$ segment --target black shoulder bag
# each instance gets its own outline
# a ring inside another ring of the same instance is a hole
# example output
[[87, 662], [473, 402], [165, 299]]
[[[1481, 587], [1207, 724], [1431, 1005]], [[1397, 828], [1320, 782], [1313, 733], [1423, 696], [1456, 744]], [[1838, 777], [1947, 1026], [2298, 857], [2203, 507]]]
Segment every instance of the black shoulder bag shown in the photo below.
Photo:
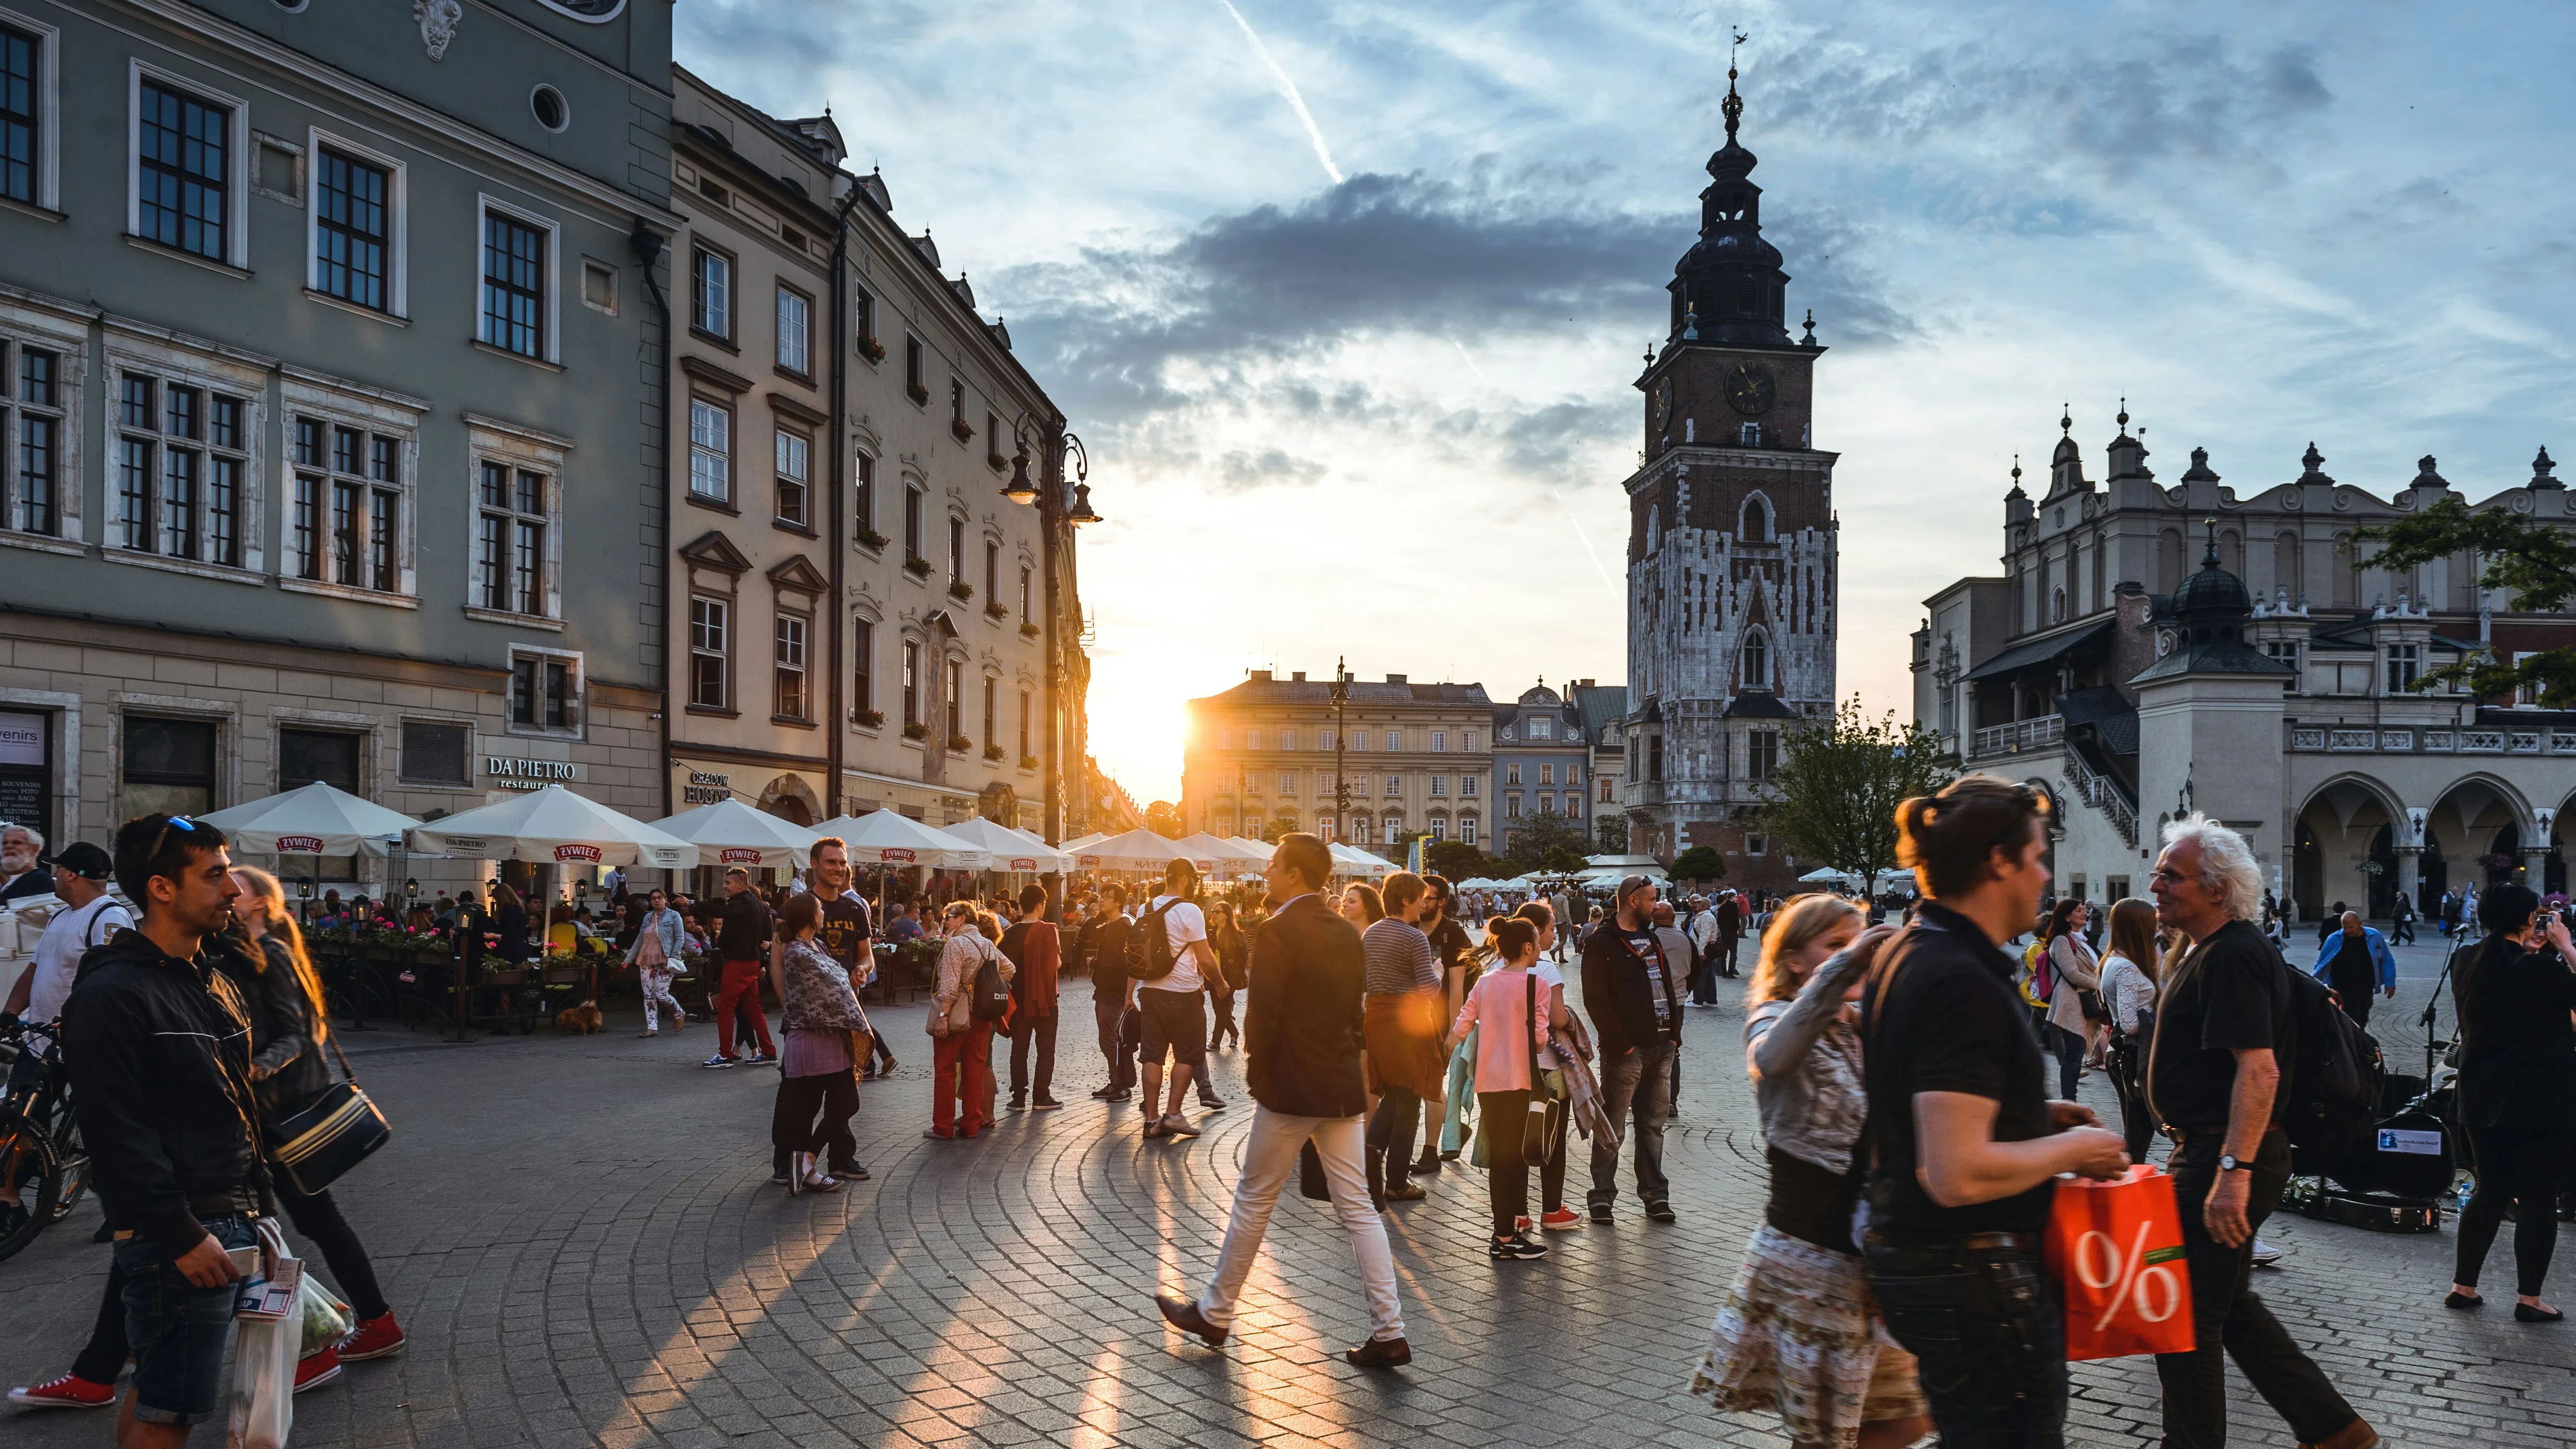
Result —
[[354, 1073], [334, 1037], [325, 1037], [345, 1076], [300, 1110], [277, 1119], [271, 1131], [275, 1145], [269, 1158], [290, 1186], [302, 1196], [316, 1196], [390, 1139], [390, 1126], [382, 1113], [355, 1080]]

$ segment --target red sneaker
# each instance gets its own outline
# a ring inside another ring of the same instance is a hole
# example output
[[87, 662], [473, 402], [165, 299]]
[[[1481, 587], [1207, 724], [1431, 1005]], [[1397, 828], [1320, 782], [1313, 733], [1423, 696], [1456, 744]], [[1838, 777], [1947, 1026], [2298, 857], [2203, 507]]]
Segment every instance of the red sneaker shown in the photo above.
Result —
[[1563, 1207], [1545, 1214], [1541, 1220], [1542, 1227], [1547, 1230], [1570, 1230], [1581, 1226], [1583, 1220], [1581, 1216], [1572, 1210]]
[[76, 1408], [105, 1407], [115, 1403], [114, 1385], [98, 1383], [68, 1373], [53, 1380], [27, 1387], [13, 1387], [7, 1394], [9, 1402], [21, 1406], [41, 1408]]
[[336, 1347], [326, 1347], [299, 1360], [293, 1392], [298, 1394], [336, 1379], [342, 1373], [342, 1364]]
[[399, 1353], [406, 1341], [406, 1336], [390, 1311], [376, 1318], [362, 1322], [336, 1345], [339, 1360], [344, 1363], [376, 1359]]

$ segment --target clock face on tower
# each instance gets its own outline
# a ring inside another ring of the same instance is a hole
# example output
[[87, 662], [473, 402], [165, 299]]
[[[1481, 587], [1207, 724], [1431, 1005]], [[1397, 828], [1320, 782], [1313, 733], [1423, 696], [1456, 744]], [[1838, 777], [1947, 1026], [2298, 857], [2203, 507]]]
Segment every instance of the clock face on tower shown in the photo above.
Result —
[[1723, 395], [1731, 406], [1741, 414], [1757, 417], [1768, 411], [1775, 401], [1776, 383], [1770, 368], [1759, 362], [1748, 361], [1737, 364], [1728, 374], [1723, 389]]
[[1674, 384], [1672, 375], [1668, 374], [1656, 382], [1651, 392], [1651, 426], [1658, 432], [1667, 426], [1671, 418], [1674, 394]]

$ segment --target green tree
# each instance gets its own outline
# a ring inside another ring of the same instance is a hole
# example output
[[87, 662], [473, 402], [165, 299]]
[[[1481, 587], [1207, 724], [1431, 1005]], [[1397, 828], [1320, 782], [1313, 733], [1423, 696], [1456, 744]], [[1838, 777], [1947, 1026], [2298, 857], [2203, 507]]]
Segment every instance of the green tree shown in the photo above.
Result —
[[1493, 873], [1496, 864], [1476, 846], [1456, 839], [1433, 842], [1426, 850], [1425, 857], [1428, 868], [1454, 882], [1486, 876]]
[[1597, 853], [1615, 855], [1628, 854], [1630, 841], [1628, 820], [1624, 814], [1612, 813], [1597, 816], [1595, 822]]
[[1148, 806], [1144, 816], [1147, 829], [1168, 839], [1177, 839], [1186, 833], [1179, 808], [1170, 801], [1155, 801]]
[[1952, 776], [1939, 762], [1941, 737], [1912, 723], [1899, 724], [1892, 709], [1876, 724], [1865, 719], [1856, 694], [1832, 718], [1794, 730], [1783, 743], [1784, 756], [1767, 781], [1770, 802], [1764, 816], [1769, 829], [1795, 852], [1851, 874], [1873, 893], [1879, 878], [1896, 868], [1896, 811], [1904, 799], [1937, 792]]
[[[2384, 525], [2355, 530], [2354, 542], [2382, 545], [2359, 563], [2366, 567], [2402, 569], [2467, 553], [2478, 563], [2477, 585], [2511, 595], [2516, 612], [2556, 612], [2576, 593], [2576, 535], [2501, 508], [2475, 513], [2457, 496], [2447, 496], [2425, 511]], [[2457, 685], [2481, 700], [2507, 700], [2526, 688], [2540, 707], [2576, 710], [2576, 647], [2563, 645], [2526, 654], [2518, 661], [2501, 661], [2485, 645], [2466, 652], [2458, 663], [2424, 672], [2412, 687], [2421, 691]], [[2544, 450], [2534, 467], [2544, 474], [2549, 464]]]
[[1676, 880], [1707, 882], [1723, 878], [1727, 872], [1723, 856], [1713, 846], [1702, 845], [1690, 847], [1678, 854], [1669, 867], [1669, 874]]
[[1511, 826], [1505, 860], [1516, 874], [1536, 870], [1573, 872], [1582, 870], [1587, 863], [1586, 850], [1589, 839], [1579, 824], [1551, 810], [1524, 817]]

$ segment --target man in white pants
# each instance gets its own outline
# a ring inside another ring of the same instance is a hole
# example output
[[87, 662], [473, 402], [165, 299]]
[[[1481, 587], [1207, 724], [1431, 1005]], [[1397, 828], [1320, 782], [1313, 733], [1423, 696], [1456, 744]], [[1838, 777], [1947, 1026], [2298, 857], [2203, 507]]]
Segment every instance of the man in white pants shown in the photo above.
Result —
[[1254, 943], [1244, 1027], [1247, 1083], [1256, 1103], [1243, 1169], [1215, 1274], [1196, 1302], [1160, 1294], [1156, 1303], [1167, 1322], [1213, 1346], [1222, 1345], [1281, 1191], [1298, 1168], [1301, 1148], [1312, 1139], [1322, 1164], [1338, 1219], [1350, 1235], [1365, 1285], [1372, 1332], [1369, 1341], [1344, 1351], [1346, 1361], [1361, 1367], [1391, 1368], [1410, 1362], [1393, 1262], [1381, 1218], [1369, 1198], [1364, 1171], [1362, 1024], [1365, 960], [1360, 934], [1316, 893], [1332, 872], [1331, 856], [1320, 838], [1301, 832], [1282, 836], [1266, 871], [1271, 914]]

